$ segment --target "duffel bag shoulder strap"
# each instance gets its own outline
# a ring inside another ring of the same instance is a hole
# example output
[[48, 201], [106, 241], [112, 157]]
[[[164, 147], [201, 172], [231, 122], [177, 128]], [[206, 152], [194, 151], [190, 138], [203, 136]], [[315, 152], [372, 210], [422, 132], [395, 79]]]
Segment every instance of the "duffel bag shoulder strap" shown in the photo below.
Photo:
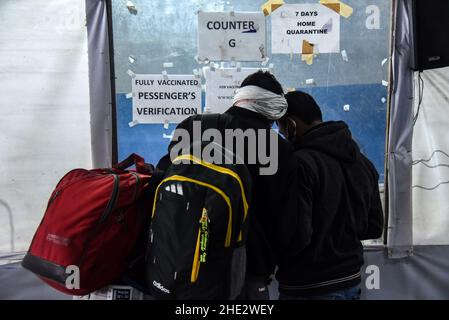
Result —
[[154, 167], [150, 164], [145, 163], [144, 159], [138, 155], [134, 153], [133, 153], [121, 162], [113, 166], [114, 169], [125, 170], [130, 167], [134, 165], [135, 165], [136, 169], [137, 172], [141, 174], [147, 175], [151, 175], [154, 171]]

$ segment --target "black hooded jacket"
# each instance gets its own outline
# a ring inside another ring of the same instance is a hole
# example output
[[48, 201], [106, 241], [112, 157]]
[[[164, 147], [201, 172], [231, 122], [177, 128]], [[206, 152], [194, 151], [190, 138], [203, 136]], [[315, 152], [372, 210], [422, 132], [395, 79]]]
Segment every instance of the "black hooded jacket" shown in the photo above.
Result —
[[383, 226], [383, 216], [378, 185], [378, 174], [372, 163], [361, 153], [345, 122], [325, 122], [311, 129], [295, 144], [297, 164], [297, 183], [296, 197], [297, 209], [283, 218], [280, 245], [279, 269], [276, 276], [280, 283], [279, 292], [289, 295], [305, 295], [326, 293], [351, 287], [360, 283], [360, 269], [363, 264], [363, 248], [360, 240], [379, 238], [382, 234]]

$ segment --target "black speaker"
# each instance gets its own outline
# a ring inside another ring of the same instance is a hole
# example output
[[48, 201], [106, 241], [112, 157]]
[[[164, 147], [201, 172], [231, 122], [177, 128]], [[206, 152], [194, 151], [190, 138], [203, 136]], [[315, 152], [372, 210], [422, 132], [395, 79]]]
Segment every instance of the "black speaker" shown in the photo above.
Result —
[[413, 0], [413, 17], [414, 39], [414, 54], [413, 69], [419, 71], [449, 66], [449, 0]]

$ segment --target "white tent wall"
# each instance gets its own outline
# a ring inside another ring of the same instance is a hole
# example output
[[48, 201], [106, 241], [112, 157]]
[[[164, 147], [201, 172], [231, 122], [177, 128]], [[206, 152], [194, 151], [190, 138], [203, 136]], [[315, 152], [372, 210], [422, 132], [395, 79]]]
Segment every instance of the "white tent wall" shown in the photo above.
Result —
[[41, 219], [49, 196], [59, 179], [69, 170], [76, 167], [91, 167], [91, 153], [88, 72], [87, 37], [85, 23], [85, 4], [83, 0], [1, 0], [0, 5], [0, 195], [0, 254], [26, 250], [37, 226]]
[[449, 203], [448, 199], [449, 191], [449, 137], [447, 133], [449, 121], [449, 68], [443, 69], [427, 70], [422, 73], [422, 79], [424, 83], [422, 102], [418, 113], [419, 97], [418, 76], [415, 82], [415, 114], [418, 114], [413, 136], [413, 208], [414, 212], [413, 227], [413, 241], [415, 245], [449, 245]]
[[[449, 122], [447, 90], [448, 70], [424, 71], [425, 84], [424, 97], [417, 123], [413, 128], [413, 99], [419, 96], [413, 90], [413, 73], [408, 69], [411, 49], [410, 0], [395, 0], [397, 15], [395, 39], [394, 69], [391, 81], [393, 85], [391, 100], [389, 162], [389, 222], [387, 247], [368, 247], [365, 251], [365, 265], [362, 269], [362, 299], [449, 299], [449, 287], [447, 283], [449, 264], [448, 184], [444, 184], [432, 191], [411, 187], [417, 185], [432, 187], [449, 179], [449, 158], [440, 152], [433, 154], [436, 149], [448, 152], [449, 143], [445, 128]], [[5, 19], [9, 19], [8, 28], [22, 12], [33, 12], [28, 21], [38, 16], [47, 17], [53, 13], [58, 15], [58, 1], [44, 1], [53, 8], [40, 14], [41, 7], [36, 2], [3, 0], [0, 4], [0, 88], [2, 95], [10, 98], [1, 101], [0, 118], [0, 155], [2, 163], [1, 200], [5, 198], [3, 190], [14, 185], [12, 180], [25, 179], [23, 193], [28, 189], [27, 183], [46, 191], [34, 194], [22, 193], [22, 202], [6, 202], [6, 207], [0, 202], [0, 212], [9, 205], [16, 219], [27, 219], [17, 213], [32, 198], [39, 199], [41, 208], [33, 209], [34, 215], [40, 217], [48, 192], [57, 179], [54, 173], [37, 168], [40, 161], [45, 165], [54, 160], [53, 156], [58, 154], [60, 160], [53, 163], [55, 171], [65, 172], [58, 166], [74, 167], [77, 161], [81, 166], [90, 166], [88, 101], [81, 109], [81, 99], [87, 99], [87, 73], [84, 62], [86, 57], [72, 56], [66, 58], [67, 63], [62, 70], [70, 70], [72, 78], [66, 79], [80, 84], [75, 89], [69, 81], [56, 91], [72, 94], [76, 91], [78, 108], [72, 103], [65, 103], [60, 96], [46, 95], [51, 99], [59, 99], [68, 114], [53, 106], [48, 110], [24, 104], [25, 95], [20, 96], [21, 90], [31, 90], [29, 74], [17, 75], [17, 70], [30, 69], [21, 66], [24, 62], [14, 64], [4, 62], [14, 50], [46, 46], [42, 43], [28, 42], [26, 46], [21, 39], [5, 53], [5, 39], [15, 39], [10, 30], [4, 32]], [[86, 0], [87, 22], [89, 33], [90, 87], [94, 88], [91, 95], [91, 106], [94, 164], [110, 164], [111, 113], [109, 107], [111, 100], [108, 36], [105, 0]], [[69, 298], [42, 284], [33, 274], [24, 270], [17, 264], [11, 264], [8, 268], [0, 269], [0, 299], [64, 299]], [[80, 153], [67, 155], [58, 153], [64, 133], [58, 131], [56, 141], [46, 137], [56, 126], [68, 128], [69, 145], [76, 137]], [[7, 211], [5, 211], [0, 224], [0, 243], [9, 248]], [[61, 78], [57, 83], [51, 77], [40, 79], [42, 87], [51, 90], [61, 87]], [[77, 109], [77, 127], [73, 128], [71, 123], [58, 122], [70, 115], [69, 110]], [[56, 34], [50, 43], [54, 46], [60, 46], [69, 40]], [[41, 52], [35, 51], [28, 59], [37, 60]], [[8, 123], [13, 117], [25, 120], [14, 124]], [[47, 115], [37, 119], [27, 118], [39, 113]], [[20, 113], [19, 101], [29, 108]], [[412, 160], [429, 159], [433, 159], [412, 165]], [[42, 178], [38, 185], [32, 184], [37, 176]], [[47, 60], [41, 60], [39, 64], [44, 66]], [[15, 155], [7, 158], [4, 152]], [[5, 8], [13, 10], [6, 15]], [[43, 122], [34, 126], [34, 120]], [[6, 144], [9, 139], [18, 142]], [[49, 160], [40, 160], [46, 154]], [[422, 163], [437, 167], [431, 169]], [[274, 283], [271, 292], [276, 292]], [[16, 106], [9, 106], [13, 101]], [[38, 160], [33, 162], [28, 157]]]

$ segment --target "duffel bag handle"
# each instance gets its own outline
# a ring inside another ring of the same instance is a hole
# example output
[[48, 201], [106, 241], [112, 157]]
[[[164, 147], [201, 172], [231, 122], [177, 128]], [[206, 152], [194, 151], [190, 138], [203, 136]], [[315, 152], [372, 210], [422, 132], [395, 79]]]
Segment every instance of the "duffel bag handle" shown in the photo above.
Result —
[[124, 160], [117, 164], [113, 166], [113, 168], [121, 170], [125, 170], [130, 167], [134, 165], [135, 165], [136, 169], [137, 172], [143, 174], [151, 174], [154, 170], [153, 166], [144, 162], [146, 161], [140, 156], [134, 153], [133, 153]]

